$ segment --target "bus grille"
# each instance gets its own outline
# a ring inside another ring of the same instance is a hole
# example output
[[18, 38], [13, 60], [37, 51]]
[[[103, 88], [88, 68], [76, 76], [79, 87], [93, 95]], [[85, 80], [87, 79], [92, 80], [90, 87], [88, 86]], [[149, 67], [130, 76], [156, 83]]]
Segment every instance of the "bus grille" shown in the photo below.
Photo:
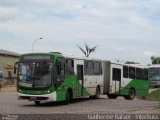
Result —
[[[21, 100], [22, 99], [30, 100], [31, 98], [31, 96], [20, 96]], [[37, 101], [38, 100], [46, 100], [50, 98], [46, 97], [36, 97], [35, 95]]]

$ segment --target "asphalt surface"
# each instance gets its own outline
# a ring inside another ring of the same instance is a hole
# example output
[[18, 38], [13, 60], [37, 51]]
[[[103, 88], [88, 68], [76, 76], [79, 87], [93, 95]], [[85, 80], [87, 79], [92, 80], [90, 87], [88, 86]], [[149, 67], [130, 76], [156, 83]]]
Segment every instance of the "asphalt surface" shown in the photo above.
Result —
[[63, 102], [54, 102], [42, 103], [41, 105], [37, 106], [32, 102], [24, 100], [18, 100], [17, 97], [17, 93], [15, 92], [0, 92], [0, 114], [88, 114], [92, 113], [109, 114], [160, 114], [160, 103], [157, 101], [151, 101], [135, 99], [136, 100], [126, 100], [122, 97], [120, 97], [116, 99], [108, 99], [107, 96], [103, 95], [102, 95], [100, 99], [93, 99], [85, 98], [77, 99], [73, 100], [70, 104], [66, 105], [65, 106]]

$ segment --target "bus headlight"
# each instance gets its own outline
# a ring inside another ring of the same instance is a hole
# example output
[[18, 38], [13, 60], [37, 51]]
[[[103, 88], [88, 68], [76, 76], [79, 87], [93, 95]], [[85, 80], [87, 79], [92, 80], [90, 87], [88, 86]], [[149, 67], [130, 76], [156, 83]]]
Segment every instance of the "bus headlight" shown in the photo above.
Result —
[[19, 90], [20, 93], [23, 91]]
[[46, 91], [49, 93], [50, 93], [50, 90]]

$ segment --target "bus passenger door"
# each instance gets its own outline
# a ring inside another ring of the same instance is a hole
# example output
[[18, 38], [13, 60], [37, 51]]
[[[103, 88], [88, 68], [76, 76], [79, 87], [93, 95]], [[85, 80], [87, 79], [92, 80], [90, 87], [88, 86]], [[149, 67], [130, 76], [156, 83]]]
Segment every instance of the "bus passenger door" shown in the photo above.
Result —
[[117, 94], [120, 93], [121, 79], [121, 69], [117, 68], [112, 68], [112, 92], [113, 94]]
[[78, 80], [77, 89], [77, 95], [79, 96], [83, 96], [83, 90], [84, 78], [83, 69], [83, 65], [79, 65], [78, 63], [77, 68], [77, 76]]

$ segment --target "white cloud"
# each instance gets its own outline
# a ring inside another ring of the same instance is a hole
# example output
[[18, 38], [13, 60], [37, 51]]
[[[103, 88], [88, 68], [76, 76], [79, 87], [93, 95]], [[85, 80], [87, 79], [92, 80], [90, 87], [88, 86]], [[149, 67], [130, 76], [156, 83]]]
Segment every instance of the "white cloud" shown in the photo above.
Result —
[[[136, 0], [132, 1], [126, 0], [63, 0], [28, 0], [24, 1], [20, 0], [0, 0], [0, 40], [1, 42], [0, 47], [12, 48], [18, 52], [22, 49], [21, 53], [22, 52], [30, 51], [30, 47], [32, 43], [36, 38], [40, 36], [44, 37], [44, 40], [37, 42], [35, 50], [38, 51], [51, 51], [52, 49], [64, 51], [73, 51], [78, 54], [79, 52], [75, 45], [76, 43], [80, 44], [85, 42], [89, 42], [93, 46], [95, 44], [99, 46], [95, 56], [99, 56], [107, 58], [115, 58], [115, 56], [126, 60], [133, 56], [135, 56], [142, 51], [144, 51], [141, 55], [145, 56], [142, 61], [151, 55], [156, 54], [148, 51], [154, 51], [158, 54], [159, 48], [158, 43], [160, 38], [159, 33], [160, 24], [159, 20], [155, 20], [151, 17], [160, 12], [160, 1], [156, 0], [150, 0], [144, 1]], [[17, 46], [18, 41], [24, 41], [26, 47]], [[101, 51], [110, 51], [105, 54], [101, 54]], [[8, 45], [8, 41], [12, 41], [12, 46]], [[132, 56], [127, 53], [131, 52]], [[145, 52], [149, 48], [151, 49]], [[114, 51], [119, 51], [118, 53]]]
[[113, 49], [118, 52], [123, 52], [124, 50], [125, 49], [121, 48], [118, 47]]
[[20, 9], [12, 7], [7, 8], [5, 7], [0, 7], [0, 21], [6, 21], [15, 19], [15, 18], [20, 16], [24, 14], [24, 13], [20, 11]]
[[142, 55], [149, 57], [157, 55], [156, 53], [148, 51], [144, 51], [143, 50]]

